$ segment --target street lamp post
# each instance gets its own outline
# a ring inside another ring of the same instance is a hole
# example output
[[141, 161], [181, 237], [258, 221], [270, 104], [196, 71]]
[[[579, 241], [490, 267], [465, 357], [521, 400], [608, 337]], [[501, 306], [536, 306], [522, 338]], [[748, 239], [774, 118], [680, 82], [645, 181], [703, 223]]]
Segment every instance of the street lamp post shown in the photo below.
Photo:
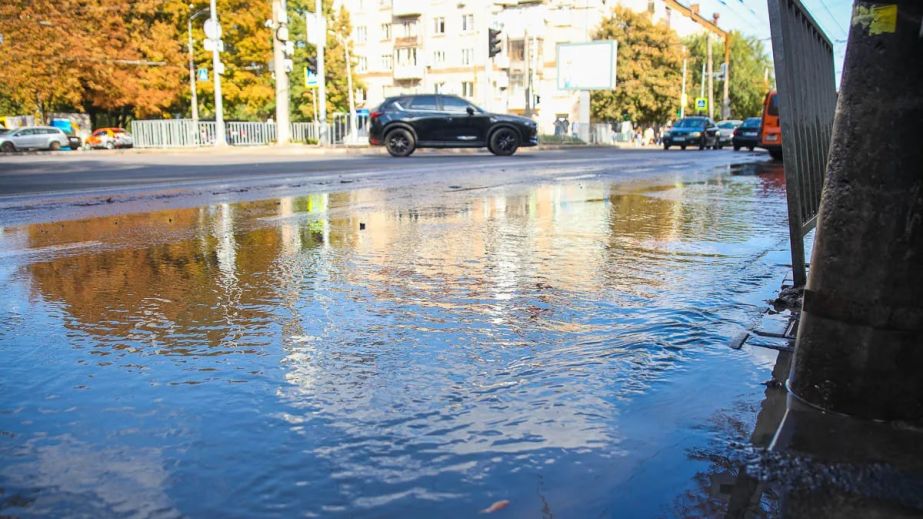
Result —
[[[198, 118], [198, 108], [196, 82], [195, 73], [193, 40], [192, 33], [192, 21], [209, 9], [204, 8], [190, 15], [187, 21], [188, 45], [189, 77], [191, 96], [191, 116], [194, 124], [197, 128]], [[190, 11], [192, 8], [192, 4], [190, 4]]]

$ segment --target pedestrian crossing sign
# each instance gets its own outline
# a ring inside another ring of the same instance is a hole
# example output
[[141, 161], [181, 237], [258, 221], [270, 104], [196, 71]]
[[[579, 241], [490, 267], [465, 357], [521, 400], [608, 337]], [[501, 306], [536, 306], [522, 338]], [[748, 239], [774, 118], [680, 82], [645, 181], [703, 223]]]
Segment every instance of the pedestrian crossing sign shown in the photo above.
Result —
[[208, 69], [206, 68], [199, 68], [197, 71], [197, 80], [200, 81], [208, 81]]
[[318, 76], [307, 67], [305, 67], [305, 88], [314, 88], [318, 87]]
[[707, 111], [708, 107], [708, 102], [707, 98], [700, 97], [695, 99], [695, 107], [696, 111]]

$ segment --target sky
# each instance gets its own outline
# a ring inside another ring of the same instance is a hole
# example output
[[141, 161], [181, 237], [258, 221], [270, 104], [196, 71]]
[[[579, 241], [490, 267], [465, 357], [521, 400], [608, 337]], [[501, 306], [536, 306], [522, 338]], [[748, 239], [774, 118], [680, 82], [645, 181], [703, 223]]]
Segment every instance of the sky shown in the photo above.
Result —
[[[678, 0], [686, 6], [697, 1], [701, 6], [701, 14], [708, 19], [715, 12], [720, 13], [719, 26], [724, 29], [739, 30], [745, 34], [752, 35], [764, 40], [767, 49], [771, 49], [770, 32], [767, 6], [768, 0]], [[834, 46], [834, 58], [837, 84], [839, 84], [848, 33], [850, 16], [852, 7], [852, 0], [800, 0], [804, 6], [824, 31]]]

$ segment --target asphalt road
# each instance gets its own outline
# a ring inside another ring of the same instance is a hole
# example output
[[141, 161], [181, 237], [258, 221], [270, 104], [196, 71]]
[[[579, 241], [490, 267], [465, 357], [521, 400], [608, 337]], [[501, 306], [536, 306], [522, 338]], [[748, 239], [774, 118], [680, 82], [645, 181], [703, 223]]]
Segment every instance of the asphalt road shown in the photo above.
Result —
[[147, 151], [66, 153], [51, 155], [0, 155], [0, 225], [80, 217], [88, 213], [84, 208], [100, 205], [118, 205], [93, 214], [143, 210], [274, 196], [280, 192], [336, 189], [338, 184], [356, 183], [397, 188], [430, 186], [443, 189], [478, 188], [517, 183], [529, 183], [566, 175], [601, 174], [639, 177], [700, 171], [767, 161], [766, 153], [756, 152], [640, 149], [632, 150], [596, 147], [579, 147], [551, 150], [525, 149], [511, 157], [496, 157], [486, 152], [423, 150], [406, 159], [394, 159], [379, 150], [362, 150], [322, 155], [297, 147], [160, 152]]

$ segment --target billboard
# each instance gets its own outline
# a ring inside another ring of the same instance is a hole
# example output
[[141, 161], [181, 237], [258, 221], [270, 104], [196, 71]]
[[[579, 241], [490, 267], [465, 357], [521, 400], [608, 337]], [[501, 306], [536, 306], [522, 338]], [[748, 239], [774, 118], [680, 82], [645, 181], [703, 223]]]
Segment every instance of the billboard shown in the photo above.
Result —
[[562, 90], [613, 90], [616, 85], [617, 42], [612, 40], [600, 40], [591, 42], [575, 43], [562, 43], [557, 45], [557, 89]]

